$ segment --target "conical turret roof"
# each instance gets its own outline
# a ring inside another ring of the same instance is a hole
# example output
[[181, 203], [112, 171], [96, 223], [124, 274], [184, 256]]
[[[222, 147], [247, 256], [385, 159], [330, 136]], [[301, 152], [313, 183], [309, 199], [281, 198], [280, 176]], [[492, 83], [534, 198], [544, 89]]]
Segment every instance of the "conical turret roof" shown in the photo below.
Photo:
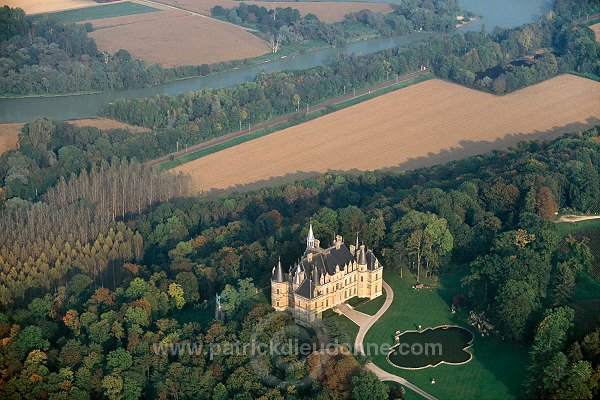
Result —
[[284, 282], [284, 274], [281, 262], [279, 258], [278, 265], [274, 268], [273, 273], [272, 281], [275, 282], [279, 283]]

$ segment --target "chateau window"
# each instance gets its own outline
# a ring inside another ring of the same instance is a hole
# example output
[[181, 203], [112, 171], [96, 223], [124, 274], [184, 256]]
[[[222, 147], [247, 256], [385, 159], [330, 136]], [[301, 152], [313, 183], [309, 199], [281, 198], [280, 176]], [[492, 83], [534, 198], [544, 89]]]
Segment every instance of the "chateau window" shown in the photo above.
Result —
[[328, 307], [328, 298], [326, 301], [326, 307]]
[[277, 304], [278, 308], [280, 306], [280, 302], [278, 300]]
[[361, 277], [361, 282], [364, 282], [364, 277]]
[[276, 293], [279, 294], [280, 293], [280, 289], [277, 289]]

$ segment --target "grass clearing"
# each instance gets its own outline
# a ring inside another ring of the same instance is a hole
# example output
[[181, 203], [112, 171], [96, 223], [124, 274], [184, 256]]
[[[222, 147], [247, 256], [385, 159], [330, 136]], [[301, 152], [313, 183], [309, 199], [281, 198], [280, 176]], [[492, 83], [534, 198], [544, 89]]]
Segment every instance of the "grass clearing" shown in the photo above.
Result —
[[[385, 354], [371, 356], [372, 360], [381, 368], [405, 378], [440, 399], [476, 398], [481, 399], [512, 399], [522, 392], [522, 383], [529, 360], [528, 347], [501, 341], [489, 337], [483, 338], [476, 335], [473, 346], [469, 350], [473, 355], [473, 359], [465, 365], [440, 365], [436, 367], [412, 371], [399, 369], [388, 363]], [[453, 324], [465, 327], [475, 333], [472, 328], [464, 323], [465, 313], [450, 314], [451, 296], [462, 291], [460, 284], [461, 274], [455, 273], [442, 275], [437, 289], [417, 291], [411, 288], [415, 281], [411, 274], [407, 274], [402, 279], [395, 271], [384, 272], [384, 278], [394, 290], [394, 301], [388, 310], [367, 333], [364, 344], [366, 349], [369, 343], [393, 343], [393, 336], [396, 330], [402, 331], [416, 328], [419, 324], [424, 328], [447, 324]], [[436, 385], [430, 384], [430, 378], [435, 378]]]
[[31, 17], [32, 20], [38, 20], [46, 17], [50, 17], [62, 23], [71, 23], [85, 21], [123, 16], [147, 13], [156, 12], [160, 11], [160, 9], [132, 2], [120, 2], [118, 3], [88, 7], [36, 15]]
[[238, 189], [249, 190], [283, 183], [331, 171], [344, 172], [360, 172], [381, 169], [406, 170], [443, 163], [511, 146], [525, 139], [553, 139], [567, 132], [582, 130], [600, 123], [600, 83], [572, 75], [563, 75], [504, 96], [496, 96], [439, 80], [431, 80], [414, 85], [313, 120], [204, 157], [175, 168], [192, 176], [197, 189], [202, 191]]

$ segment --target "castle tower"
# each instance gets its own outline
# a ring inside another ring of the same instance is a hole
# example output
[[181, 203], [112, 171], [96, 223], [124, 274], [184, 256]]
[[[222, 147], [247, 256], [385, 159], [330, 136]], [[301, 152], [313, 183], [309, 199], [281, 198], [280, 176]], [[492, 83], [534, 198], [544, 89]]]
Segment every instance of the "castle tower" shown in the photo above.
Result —
[[271, 287], [271, 303], [274, 309], [278, 311], [284, 311], [288, 306], [288, 302], [289, 282], [285, 278], [283, 270], [280, 259], [277, 266], [273, 268], [272, 274]]

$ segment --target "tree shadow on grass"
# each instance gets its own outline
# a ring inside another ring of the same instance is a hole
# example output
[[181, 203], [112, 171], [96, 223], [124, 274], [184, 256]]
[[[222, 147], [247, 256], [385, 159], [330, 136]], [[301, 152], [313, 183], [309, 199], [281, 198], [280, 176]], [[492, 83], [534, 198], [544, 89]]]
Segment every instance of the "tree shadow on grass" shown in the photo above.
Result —
[[[480, 141], [465, 140], [460, 142], [458, 146], [435, 153], [430, 152], [426, 155], [409, 159], [395, 166], [379, 169], [383, 171], [403, 172], [456, 161], [486, 153], [493, 150], [503, 150], [512, 147], [525, 140], [540, 140], [547, 141], [555, 139], [566, 133], [583, 131], [600, 124], [600, 118], [590, 117], [584, 123], [578, 122], [560, 126], [556, 126], [546, 131], [535, 131], [527, 133], [518, 133], [510, 134], [493, 141], [484, 140]], [[292, 173], [246, 184], [235, 185], [226, 189], [214, 189], [203, 192], [207, 197], [214, 198], [220, 195], [237, 191], [246, 192], [268, 187], [277, 186], [292, 182], [317, 176], [324, 173], [315, 171], [298, 171]], [[367, 171], [355, 169], [349, 170], [332, 170], [328, 172], [357, 175]]]

